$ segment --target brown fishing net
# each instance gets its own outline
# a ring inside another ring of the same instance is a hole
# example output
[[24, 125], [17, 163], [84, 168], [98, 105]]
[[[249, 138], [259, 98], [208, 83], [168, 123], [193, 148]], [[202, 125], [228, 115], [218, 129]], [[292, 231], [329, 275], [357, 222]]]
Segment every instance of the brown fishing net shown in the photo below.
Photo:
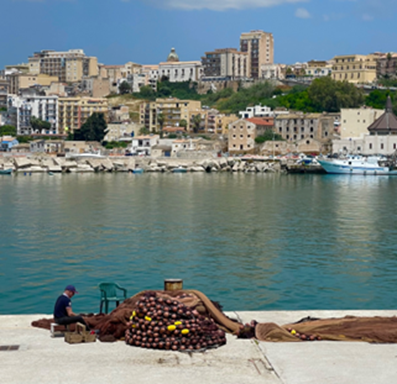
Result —
[[[267, 323], [244, 325], [228, 318], [217, 305], [201, 292], [194, 290], [182, 290], [178, 291], [143, 291], [126, 300], [108, 315], [100, 314], [84, 318], [89, 327], [98, 331], [100, 341], [114, 341], [126, 338], [128, 344], [153, 348], [158, 348], [161, 341], [161, 349], [168, 343], [171, 350], [174, 344], [178, 350], [184, 349], [180, 346], [198, 348], [221, 345], [224, 341], [224, 334], [218, 330], [233, 334], [243, 338], [250, 338], [254, 337], [261, 341], [280, 342], [292, 342], [322, 340], [347, 341], [362, 341], [374, 343], [397, 343], [397, 317], [356, 317], [348, 316], [344, 318], [326, 319], [306, 319], [297, 323], [280, 326], [274, 323]], [[136, 315], [131, 319], [133, 312], [140, 313], [138, 309], [139, 305], [150, 297], [154, 298], [156, 305], [164, 306], [155, 310], [151, 307], [146, 309], [151, 314], [141, 317]], [[53, 319], [43, 319], [32, 322], [32, 326], [49, 329]], [[162, 322], [161, 327], [167, 327], [179, 321], [183, 324], [176, 324], [175, 330], [161, 334], [155, 327], [159, 327], [158, 323]], [[182, 336], [178, 332], [187, 328], [194, 341], [182, 343]], [[145, 316], [151, 318], [155, 323], [150, 324], [146, 323]], [[166, 311], [164, 307], [176, 307], [176, 313], [173, 309]], [[163, 305], [167, 300], [171, 301], [172, 305]], [[169, 312], [171, 317], [164, 316], [164, 312]], [[185, 316], [186, 312], [190, 312], [189, 316]], [[131, 328], [134, 322], [136, 328]], [[58, 330], [64, 330], [61, 325]], [[138, 340], [142, 345], [137, 345]], [[179, 309], [183, 312], [178, 314]]]

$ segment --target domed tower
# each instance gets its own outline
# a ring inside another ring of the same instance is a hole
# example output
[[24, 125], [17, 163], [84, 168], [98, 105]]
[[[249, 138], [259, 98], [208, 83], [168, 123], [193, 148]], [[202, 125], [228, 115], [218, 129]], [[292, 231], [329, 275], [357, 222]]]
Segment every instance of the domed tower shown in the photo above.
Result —
[[170, 54], [168, 55], [167, 62], [179, 62], [179, 57], [175, 51], [175, 48], [172, 48]]

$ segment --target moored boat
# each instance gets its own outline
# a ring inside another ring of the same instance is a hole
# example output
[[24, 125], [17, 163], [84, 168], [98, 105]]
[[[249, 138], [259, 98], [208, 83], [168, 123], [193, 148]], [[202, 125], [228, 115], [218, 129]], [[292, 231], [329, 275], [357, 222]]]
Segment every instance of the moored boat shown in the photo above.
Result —
[[397, 175], [397, 170], [392, 168], [388, 166], [383, 166], [379, 164], [379, 158], [374, 156], [370, 157], [360, 156], [349, 156], [342, 159], [317, 159], [317, 160], [327, 173], [334, 174], [349, 174], [372, 175]]
[[141, 168], [137, 168], [133, 170], [132, 169], [132, 173], [137, 174], [141, 174], [145, 171]]
[[12, 170], [11, 168], [9, 169], [0, 169], [0, 175], [10, 175], [12, 174]]
[[187, 173], [187, 169], [182, 167], [177, 167], [179, 168], [175, 168], [171, 171], [174, 173]]

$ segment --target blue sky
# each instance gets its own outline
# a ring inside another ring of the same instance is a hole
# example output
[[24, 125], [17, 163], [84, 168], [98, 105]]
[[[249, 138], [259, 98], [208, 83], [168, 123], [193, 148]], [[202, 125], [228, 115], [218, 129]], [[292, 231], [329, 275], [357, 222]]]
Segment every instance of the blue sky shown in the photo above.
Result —
[[315, 59], [329, 59], [338, 54], [360, 53], [365, 54], [376, 51], [397, 51], [397, 30], [396, 26], [397, 0], [0, 0], [0, 7], [2, 36], [0, 40], [0, 68], [7, 64], [24, 63], [33, 52], [45, 49], [64, 50], [81, 48], [89, 55], [98, 57], [99, 62], [106, 64], [121, 64], [130, 61], [146, 64], [155, 64], [166, 59], [171, 47], [175, 47], [181, 60], [199, 60], [205, 52], [217, 48], [238, 47], [240, 33], [258, 29], [273, 33], [275, 41], [275, 62], [290, 63]]

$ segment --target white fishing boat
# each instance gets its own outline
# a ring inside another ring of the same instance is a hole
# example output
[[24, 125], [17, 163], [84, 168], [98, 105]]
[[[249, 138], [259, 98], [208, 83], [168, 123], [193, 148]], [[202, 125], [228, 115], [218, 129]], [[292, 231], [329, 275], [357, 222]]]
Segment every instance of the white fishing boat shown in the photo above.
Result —
[[348, 156], [342, 159], [317, 159], [317, 160], [327, 173], [334, 174], [349, 174], [372, 175], [397, 175], [397, 169], [393, 169], [388, 166], [384, 166], [379, 163], [380, 158], [375, 156], [368, 157], [357, 155], [353, 156]]

